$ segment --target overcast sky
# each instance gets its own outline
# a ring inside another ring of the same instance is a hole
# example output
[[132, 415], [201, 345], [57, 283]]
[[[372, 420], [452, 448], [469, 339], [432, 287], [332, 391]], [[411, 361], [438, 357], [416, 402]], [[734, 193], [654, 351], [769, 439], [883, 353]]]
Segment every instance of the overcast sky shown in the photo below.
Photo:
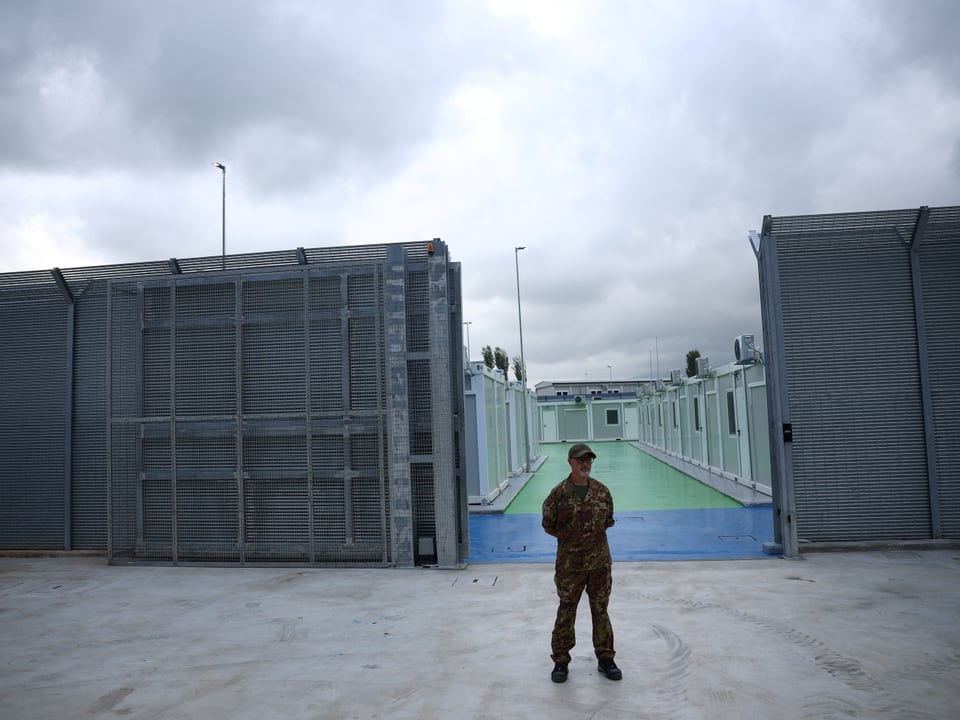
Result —
[[683, 366], [687, 350], [698, 349], [716, 366], [733, 361], [733, 336], [761, 332], [756, 261], [747, 238], [765, 216], [960, 204], [960, 3], [953, 0], [776, 1], [504, 0], [257, 1], [0, 0], [0, 272], [219, 255], [221, 246], [221, 174], [210, 162], [227, 165], [227, 253], [443, 239], [462, 268], [463, 300], [473, 357], [488, 343], [519, 355], [515, 250], [518, 245], [525, 355], [531, 381], [633, 379]]

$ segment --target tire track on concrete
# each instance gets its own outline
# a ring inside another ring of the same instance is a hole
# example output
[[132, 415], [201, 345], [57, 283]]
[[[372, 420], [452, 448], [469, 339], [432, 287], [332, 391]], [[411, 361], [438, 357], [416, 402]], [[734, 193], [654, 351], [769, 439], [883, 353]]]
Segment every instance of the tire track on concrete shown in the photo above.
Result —
[[666, 717], [679, 717], [688, 706], [687, 690], [688, 680], [690, 674], [691, 649], [684, 639], [664, 626], [653, 624], [651, 626], [656, 636], [665, 643], [668, 655], [665, 665], [660, 674], [660, 680], [657, 684], [658, 711], [662, 710]]
[[870, 692], [884, 689], [882, 683], [865, 669], [857, 659], [848, 657], [832, 650], [821, 640], [793, 627], [765, 617], [722, 605], [684, 598], [674, 598], [641, 594], [645, 599], [671, 605], [677, 605], [696, 610], [710, 610], [732, 615], [742, 622], [759, 627], [769, 633], [783, 638], [795, 645], [806, 649], [813, 655], [816, 666], [853, 689]]
[[821, 720], [849, 720], [862, 717], [863, 708], [857, 704], [844, 699], [831, 696], [825, 696], [816, 698], [804, 703], [801, 708], [805, 717], [814, 718]]
[[[898, 671], [896, 681], [891, 691], [895, 693], [897, 686], [912, 687], [922, 683], [929, 683], [931, 676], [955, 681], [960, 675], [960, 654], [955, 653], [951, 655], [927, 658], [922, 661], [902, 666]], [[937, 716], [929, 714], [914, 707], [905, 708], [902, 703], [895, 703], [890, 705], [878, 706], [878, 711], [889, 713], [890, 717], [906, 720], [941, 720]]]
[[954, 654], [949, 656], [928, 658], [921, 662], [901, 667], [900, 675], [909, 679], [925, 679], [931, 674], [953, 678], [957, 677], [960, 672], [960, 654]]
[[[940, 720], [913, 706], [909, 706], [891, 693], [887, 686], [865, 668], [858, 659], [846, 656], [832, 649], [824, 641], [787, 624], [735, 608], [686, 598], [661, 596], [639, 593], [638, 596], [652, 602], [695, 610], [711, 611], [726, 614], [784, 640], [811, 655], [814, 665], [851, 689], [865, 693], [863, 706], [849, 699], [830, 696], [822, 697], [803, 706], [804, 715], [814, 720], [886, 717], [907, 720]], [[918, 664], [916, 671], [919, 676], [927, 669], [947, 673], [954, 672], [960, 663], [960, 655]]]

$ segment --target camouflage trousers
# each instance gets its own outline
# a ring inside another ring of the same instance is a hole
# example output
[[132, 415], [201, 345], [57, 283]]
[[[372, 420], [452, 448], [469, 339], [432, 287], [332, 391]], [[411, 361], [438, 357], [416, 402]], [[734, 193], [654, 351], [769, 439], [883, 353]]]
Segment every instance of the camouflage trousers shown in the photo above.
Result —
[[554, 662], [570, 663], [570, 651], [576, 644], [575, 625], [578, 604], [585, 589], [588, 596], [592, 620], [592, 636], [595, 655], [598, 659], [613, 658], [615, 654], [613, 629], [607, 611], [612, 585], [612, 565], [592, 570], [566, 570], [555, 573], [555, 582], [559, 599], [559, 605], [551, 640], [552, 658]]

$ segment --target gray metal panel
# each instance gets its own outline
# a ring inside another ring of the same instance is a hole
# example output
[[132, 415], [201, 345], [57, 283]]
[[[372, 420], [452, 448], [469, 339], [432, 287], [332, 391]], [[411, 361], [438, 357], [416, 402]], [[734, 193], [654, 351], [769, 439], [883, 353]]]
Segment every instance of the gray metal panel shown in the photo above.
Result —
[[[385, 564], [387, 559], [382, 429], [383, 402], [378, 391], [382, 350], [377, 319], [381, 307], [376, 268], [347, 271], [336, 277], [338, 304], [336, 337], [343, 341], [332, 345], [312, 344], [305, 320], [307, 313], [323, 327], [322, 289], [328, 277], [311, 277], [307, 272], [240, 275], [239, 282], [222, 277], [161, 280], [157, 288], [138, 284], [145, 299], [127, 304], [128, 321], [112, 339], [112, 356], [121, 358], [111, 374], [120, 412], [114, 412], [114, 426], [141, 426], [134, 434], [120, 432], [114, 446], [119, 469], [113, 476], [114, 496], [126, 499], [116, 511], [116, 530], [135, 517], [133, 531], [115, 532], [111, 558], [189, 562]], [[328, 365], [346, 368], [352, 383], [340, 385], [339, 409], [331, 412], [322, 398], [306, 390]], [[139, 479], [122, 470], [125, 456], [133, 459]], [[127, 295], [130, 283], [113, 283], [117, 296]], [[143, 347], [142, 358], [131, 352], [124, 360], [124, 347]], [[350, 286], [366, 288], [365, 292], [351, 293]], [[319, 407], [306, 408], [316, 398]]]
[[751, 242], [758, 260], [760, 298], [765, 354], [764, 370], [768, 404], [767, 425], [770, 439], [771, 490], [774, 506], [774, 542], [780, 546], [785, 557], [799, 556], [796, 518], [796, 497], [793, 475], [792, 450], [792, 436], [788, 437], [787, 428], [791, 427], [790, 407], [788, 400], [788, 382], [784, 357], [784, 337], [780, 298], [780, 276], [777, 258], [776, 237], [770, 234], [769, 218], [765, 218], [762, 238], [751, 232]]
[[459, 560], [459, 517], [457, 505], [456, 450], [454, 444], [454, 431], [457, 405], [452, 398], [453, 358], [462, 358], [459, 342], [455, 347], [451, 345], [450, 328], [452, 311], [448, 287], [449, 271], [446, 247], [437, 243], [434, 254], [427, 261], [429, 277], [429, 324], [431, 331], [429, 347], [431, 386], [431, 429], [433, 458], [434, 516], [437, 550], [437, 564], [442, 567], [455, 566]]
[[65, 548], [65, 433], [67, 306], [55, 285], [37, 277], [37, 292], [30, 300], [21, 297], [22, 285], [8, 293], [0, 292], [0, 453], [0, 549]]
[[457, 562], [470, 556], [469, 531], [469, 494], [467, 486], [466, 433], [467, 415], [465, 411], [465, 377], [462, 302], [462, 290], [461, 267], [459, 263], [450, 262], [448, 257], [448, 281], [447, 286], [449, 310], [449, 333], [448, 337], [452, 411], [451, 426], [453, 437], [455, 482], [454, 510], [456, 517]]
[[72, 545], [74, 549], [104, 550], [107, 544], [106, 441], [105, 368], [107, 283], [101, 280], [89, 283], [76, 300], [74, 381], [73, 386], [72, 488], [71, 507], [72, 529]]
[[[111, 559], [230, 563], [388, 564], [391, 560], [388, 479], [385, 424], [386, 401], [383, 267], [378, 263], [347, 265], [318, 272], [313, 268], [240, 274], [113, 282], [115, 331], [111, 340], [115, 468], [112, 481], [115, 516]], [[400, 424], [391, 434], [391, 442], [413, 442]], [[415, 442], [430, 444], [429, 433]]]
[[909, 252], [903, 238], [910, 238], [918, 213], [914, 211], [773, 219], [768, 231], [775, 236], [779, 271], [784, 357], [793, 434], [792, 451], [798, 537], [814, 541], [929, 538], [930, 518]]
[[410, 428], [406, 362], [407, 346], [405, 251], [400, 246], [391, 248], [384, 271], [386, 326], [386, 368], [388, 377], [389, 419], [387, 426], [389, 458], [391, 533], [391, 546], [394, 563], [402, 567], [412, 566], [414, 562], [413, 498], [409, 442]]
[[[21, 523], [3, 522], [20, 548], [32, 542], [29, 533], [45, 532], [37, 547], [107, 547], [111, 561], [139, 560], [182, 563], [414, 564], [413, 494], [421, 498], [416, 510], [423, 529], [438, 538], [433, 553], [451, 563], [466, 555], [466, 492], [459, 474], [462, 407], [452, 394], [462, 394], [459, 266], [450, 263], [444, 243], [434, 241], [434, 256], [426, 243], [285, 251], [227, 257], [227, 272], [222, 272], [220, 256], [67, 270], [0, 274], [0, 306], [13, 308], [0, 319], [0, 361], [23, 368], [24, 378], [4, 387], [6, 400], [27, 399], [28, 411], [6, 402], [3, 470], [17, 468], [12, 448], [51, 446], [28, 459], [19, 476], [49, 478], [28, 488], [11, 481], [0, 486], [0, 511], [16, 510]], [[63, 301], [76, 296], [75, 336], [68, 333]], [[56, 309], [39, 322], [56, 319], [49, 332], [36, 333], [39, 306]], [[31, 417], [44, 415], [42, 442], [32, 430]], [[36, 389], [49, 405], [28, 402]], [[439, 276], [434, 284], [427, 270], [432, 261]], [[436, 493], [437, 459], [443, 488]], [[76, 337], [68, 358], [68, 337]]]
[[431, 279], [427, 262], [406, 262], [405, 291], [406, 360], [407, 395], [413, 540], [417, 563], [437, 563], [438, 536], [436, 518], [436, 486], [434, 456], [433, 390], [435, 369], [431, 363], [431, 304], [432, 298]]
[[960, 233], [960, 207], [948, 208], [932, 208], [920, 250], [924, 315], [926, 323], [926, 335], [937, 465], [938, 497], [942, 536], [949, 538], [960, 538], [960, 374], [957, 367], [960, 356]]

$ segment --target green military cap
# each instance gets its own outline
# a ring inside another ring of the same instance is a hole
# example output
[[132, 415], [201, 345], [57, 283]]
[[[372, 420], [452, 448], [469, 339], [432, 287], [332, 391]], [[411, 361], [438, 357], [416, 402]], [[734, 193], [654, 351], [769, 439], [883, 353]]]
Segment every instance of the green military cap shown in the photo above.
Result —
[[595, 459], [596, 455], [588, 445], [584, 443], [577, 443], [570, 448], [568, 452], [568, 459], [578, 459], [589, 456]]

